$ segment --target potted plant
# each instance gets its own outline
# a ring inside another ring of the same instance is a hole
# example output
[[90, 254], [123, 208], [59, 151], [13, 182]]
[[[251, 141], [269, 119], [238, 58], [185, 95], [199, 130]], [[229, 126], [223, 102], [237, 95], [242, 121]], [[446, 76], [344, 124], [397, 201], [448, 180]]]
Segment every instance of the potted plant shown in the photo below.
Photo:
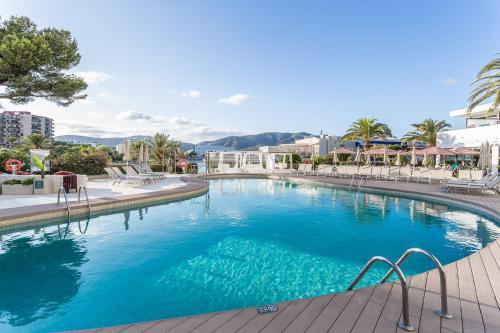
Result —
[[32, 160], [35, 167], [39, 169], [41, 173], [41, 179], [35, 179], [34, 182], [34, 194], [36, 195], [41, 194], [45, 194], [49, 193], [49, 190], [44, 178], [45, 174], [45, 163], [46, 159], [41, 160], [41, 159], [35, 156], [32, 156]]
[[22, 180], [16, 179], [12, 179], [7, 181], [2, 184], [2, 194], [7, 195], [33, 195], [33, 186], [34, 178], [27, 178]]

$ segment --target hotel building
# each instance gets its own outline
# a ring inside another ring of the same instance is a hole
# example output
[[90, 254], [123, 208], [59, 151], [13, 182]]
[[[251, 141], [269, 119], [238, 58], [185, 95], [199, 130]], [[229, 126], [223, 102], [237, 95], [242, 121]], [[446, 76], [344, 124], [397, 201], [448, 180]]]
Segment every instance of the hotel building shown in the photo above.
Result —
[[28, 135], [36, 133], [44, 135], [49, 141], [53, 141], [54, 131], [54, 122], [51, 118], [34, 115], [26, 111], [5, 111], [0, 114], [0, 147], [9, 147], [14, 142], [20, 143]]

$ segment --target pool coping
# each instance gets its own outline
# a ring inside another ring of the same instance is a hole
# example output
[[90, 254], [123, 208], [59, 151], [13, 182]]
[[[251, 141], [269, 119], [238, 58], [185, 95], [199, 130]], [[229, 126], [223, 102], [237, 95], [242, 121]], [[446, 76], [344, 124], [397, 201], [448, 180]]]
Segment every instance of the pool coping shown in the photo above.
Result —
[[[167, 202], [194, 197], [201, 194], [208, 192], [208, 183], [198, 177], [181, 177], [180, 180], [187, 183], [181, 187], [144, 193], [122, 195], [110, 197], [100, 197], [91, 200], [91, 213], [143, 204], [159, 202]], [[28, 226], [31, 224], [38, 224], [42, 221], [66, 217], [69, 215], [67, 209], [64, 205], [50, 204], [37, 205], [9, 208], [0, 210], [0, 230], [12, 227]], [[71, 200], [70, 205], [71, 217], [87, 216], [89, 212], [88, 206], [85, 202], [77, 203]]]

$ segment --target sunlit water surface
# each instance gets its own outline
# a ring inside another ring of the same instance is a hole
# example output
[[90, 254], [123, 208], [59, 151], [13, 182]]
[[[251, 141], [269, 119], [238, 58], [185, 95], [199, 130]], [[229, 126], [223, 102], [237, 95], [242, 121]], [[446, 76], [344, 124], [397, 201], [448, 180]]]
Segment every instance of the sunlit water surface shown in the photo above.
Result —
[[[268, 180], [219, 180], [210, 182], [210, 194], [179, 202], [129, 210], [72, 222], [68, 226], [64, 222], [48, 224], [29, 230], [5, 231], [0, 234], [0, 332], [41, 332], [91, 328], [259, 305], [344, 291], [370, 256], [381, 255], [395, 260], [408, 247], [421, 247], [430, 251], [445, 263], [457, 260], [487, 245], [499, 236], [500, 228], [490, 220], [466, 211], [431, 203], [380, 195], [358, 193]], [[433, 268], [427, 261], [414, 256], [403, 268], [407, 275]], [[364, 285], [373, 284], [384, 274], [386, 267], [376, 266], [363, 281]]]

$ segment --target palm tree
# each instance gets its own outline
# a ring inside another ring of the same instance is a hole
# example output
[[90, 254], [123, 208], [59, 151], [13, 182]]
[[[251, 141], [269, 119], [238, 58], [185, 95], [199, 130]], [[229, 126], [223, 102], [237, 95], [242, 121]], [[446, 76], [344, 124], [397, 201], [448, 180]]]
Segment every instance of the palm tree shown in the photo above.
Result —
[[153, 137], [151, 142], [151, 146], [152, 150], [153, 160], [162, 167], [162, 171], [165, 171], [165, 166], [167, 165], [167, 161], [174, 155], [178, 146], [177, 142], [173, 141], [174, 140], [169, 140], [169, 135], [162, 133], [156, 133]]
[[392, 136], [392, 132], [386, 124], [379, 123], [377, 119], [373, 118], [360, 118], [352, 124], [350, 128], [346, 132], [346, 134], [342, 137], [342, 141], [353, 140], [362, 140], [364, 144], [365, 149], [368, 148], [372, 140], [379, 139], [384, 139]]
[[27, 136], [24, 141], [26, 147], [33, 149], [43, 149], [47, 148], [50, 144], [46, 137], [41, 134], [35, 133]]
[[424, 142], [431, 146], [436, 146], [438, 132], [439, 132], [445, 128], [450, 127], [451, 125], [442, 120], [435, 120], [428, 118], [430, 119], [426, 119], [420, 123], [412, 124], [411, 125], [415, 129], [407, 133], [403, 138], [407, 141], [415, 141]]
[[491, 61], [482, 68], [477, 75], [476, 79], [472, 84], [476, 86], [472, 91], [469, 100], [470, 104], [468, 110], [469, 113], [478, 105], [492, 97], [494, 99], [489, 111], [492, 112], [500, 106], [500, 57]]

